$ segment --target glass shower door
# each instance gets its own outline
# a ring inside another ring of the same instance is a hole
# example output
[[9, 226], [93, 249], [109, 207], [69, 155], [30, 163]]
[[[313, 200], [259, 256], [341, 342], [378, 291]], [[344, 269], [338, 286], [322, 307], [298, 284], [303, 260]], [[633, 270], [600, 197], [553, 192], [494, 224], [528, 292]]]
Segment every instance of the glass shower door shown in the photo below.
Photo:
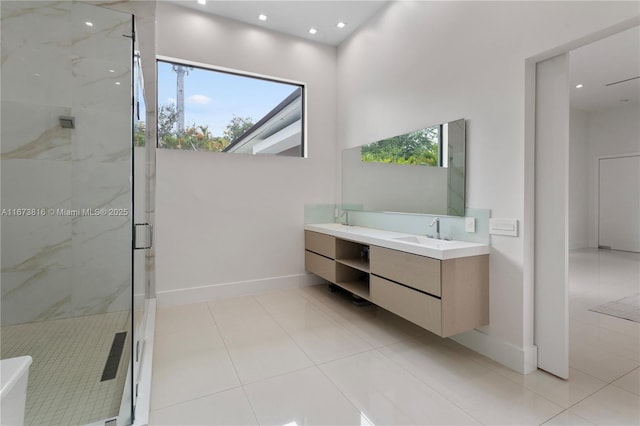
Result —
[[84, 424], [113, 419], [122, 425], [131, 422], [131, 384], [132, 264], [133, 214], [132, 171], [132, 89], [133, 17], [129, 14], [78, 2], [1, 1], [2, 23], [1, 151], [2, 263], [2, 359], [26, 354], [33, 357], [29, 378], [25, 424]]

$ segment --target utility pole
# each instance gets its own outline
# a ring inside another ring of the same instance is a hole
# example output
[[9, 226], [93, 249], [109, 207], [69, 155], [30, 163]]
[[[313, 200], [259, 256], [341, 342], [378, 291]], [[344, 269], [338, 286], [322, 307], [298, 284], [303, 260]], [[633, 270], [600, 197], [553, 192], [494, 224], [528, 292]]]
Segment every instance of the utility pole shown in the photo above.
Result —
[[184, 116], [184, 76], [188, 74], [189, 71], [193, 69], [193, 68], [180, 65], [173, 65], [172, 69], [177, 75], [176, 97], [177, 115], [177, 130], [176, 128], [178, 134], [183, 134], [184, 132], [185, 121]]

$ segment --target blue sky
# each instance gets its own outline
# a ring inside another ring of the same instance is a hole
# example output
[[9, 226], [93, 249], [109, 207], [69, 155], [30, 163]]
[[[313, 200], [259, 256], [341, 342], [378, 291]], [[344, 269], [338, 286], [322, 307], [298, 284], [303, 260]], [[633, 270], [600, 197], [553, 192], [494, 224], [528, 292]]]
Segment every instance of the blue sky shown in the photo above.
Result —
[[[234, 115], [242, 117], [251, 117], [254, 123], [259, 120], [297, 88], [298, 86], [213, 71], [194, 68], [184, 78], [185, 97], [185, 127], [192, 124], [201, 125], [208, 125], [211, 133], [215, 136], [222, 136], [223, 131]], [[176, 100], [176, 73], [172, 71], [172, 64], [158, 61], [158, 106], [165, 105]]]

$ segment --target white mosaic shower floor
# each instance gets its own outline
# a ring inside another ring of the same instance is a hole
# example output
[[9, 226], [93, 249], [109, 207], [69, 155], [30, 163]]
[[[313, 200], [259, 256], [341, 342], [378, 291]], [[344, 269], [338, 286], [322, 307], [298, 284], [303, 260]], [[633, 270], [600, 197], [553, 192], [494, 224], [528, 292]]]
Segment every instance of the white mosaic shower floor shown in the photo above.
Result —
[[129, 331], [130, 318], [128, 311], [8, 326], [1, 327], [1, 359], [25, 355], [30, 355], [33, 359], [29, 374], [25, 420], [25, 426], [46, 425], [81, 425], [118, 415], [129, 362], [130, 341], [128, 332], [116, 379], [100, 382], [104, 367], [116, 332]]

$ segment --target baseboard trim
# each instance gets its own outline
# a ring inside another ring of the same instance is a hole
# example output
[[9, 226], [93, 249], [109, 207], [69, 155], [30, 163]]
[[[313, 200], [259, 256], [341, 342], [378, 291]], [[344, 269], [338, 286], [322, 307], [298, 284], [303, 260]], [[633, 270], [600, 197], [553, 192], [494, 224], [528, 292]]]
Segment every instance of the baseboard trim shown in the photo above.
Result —
[[485, 356], [510, 368], [515, 371], [525, 375], [537, 370], [537, 347], [534, 345], [522, 348], [511, 344], [493, 336], [481, 332], [477, 330], [473, 330], [451, 337], [451, 339]]
[[569, 245], [569, 250], [574, 250], [588, 248], [590, 247], [588, 241], [577, 241], [573, 242], [570, 242]]
[[324, 280], [312, 274], [300, 274], [293, 275], [260, 279], [207, 285], [183, 289], [163, 291], [157, 292], [158, 307], [162, 307], [201, 302], [216, 299], [254, 294], [276, 289], [286, 289], [303, 287], [322, 283]]

